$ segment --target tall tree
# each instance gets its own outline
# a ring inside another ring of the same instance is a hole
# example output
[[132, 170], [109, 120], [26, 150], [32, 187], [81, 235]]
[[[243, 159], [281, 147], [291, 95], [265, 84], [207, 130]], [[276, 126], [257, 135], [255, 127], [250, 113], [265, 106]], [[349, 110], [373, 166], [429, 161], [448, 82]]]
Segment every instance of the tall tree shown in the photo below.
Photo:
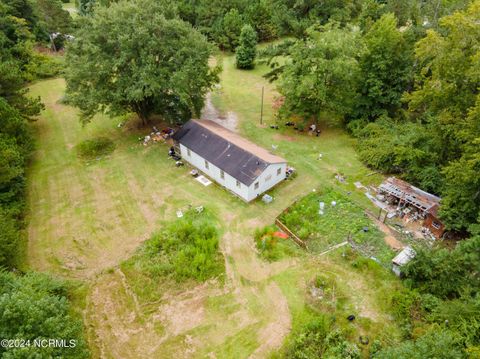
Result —
[[351, 113], [357, 99], [360, 72], [359, 59], [364, 50], [364, 46], [359, 31], [339, 27], [333, 24], [328, 24], [319, 30], [311, 29], [307, 40], [297, 42], [290, 51], [291, 57], [280, 76], [278, 88], [281, 94], [285, 96], [285, 100], [282, 110], [290, 113], [299, 115], [306, 119], [313, 118], [316, 122], [322, 112], [332, 112], [341, 116]]
[[71, 32], [72, 26], [72, 19], [68, 11], [64, 10], [62, 6], [62, 2], [59, 0], [34, 0], [34, 7], [36, 11], [39, 23], [46, 33], [47, 36], [53, 33], [59, 32], [64, 34]]
[[66, 64], [67, 95], [72, 104], [80, 108], [82, 121], [88, 121], [98, 112], [106, 112], [111, 116], [134, 111], [146, 125], [151, 114], [155, 113], [170, 121], [188, 120], [193, 115], [198, 116], [203, 106], [205, 93], [218, 81], [218, 68], [211, 68], [208, 62], [213, 50], [204, 37], [192, 28], [189, 24], [177, 19], [166, 19], [162, 12], [163, 6], [154, 0], [140, 1], [127, 1], [123, 0], [106, 8], [98, 7], [92, 17], [81, 18], [81, 25], [75, 39], [67, 51]]
[[232, 51], [238, 46], [240, 34], [244, 21], [243, 17], [242, 17], [237, 9], [233, 8], [228, 12], [225, 15], [218, 23], [218, 25], [216, 28], [216, 40], [220, 48], [227, 50]]
[[239, 42], [239, 45], [236, 49], [236, 64], [237, 68], [242, 69], [252, 69], [255, 65], [254, 63], [256, 55], [257, 35], [255, 31], [251, 25], [244, 25], [241, 30]]
[[397, 29], [397, 21], [394, 14], [390, 13], [382, 16], [379, 20], [375, 22], [365, 36], [365, 41], [367, 50], [360, 62], [362, 72], [361, 91], [361, 97], [359, 105], [359, 116], [366, 118], [374, 119], [383, 114], [393, 116], [400, 106], [403, 93], [412, 79], [413, 71], [413, 44], [408, 43], [403, 33]]
[[420, 69], [415, 91], [406, 96], [411, 112], [428, 126], [433, 145], [430, 151], [437, 159], [438, 166], [444, 169], [445, 183], [441, 191], [445, 198], [441, 210], [448, 226], [457, 229], [466, 228], [470, 224], [478, 221], [480, 208], [479, 204], [478, 161], [477, 155], [479, 150], [478, 139], [480, 135], [480, 97], [479, 93], [480, 81], [480, 1], [476, 0], [465, 10], [445, 17], [440, 20], [440, 31], [428, 30], [426, 37], [417, 43], [416, 56]]

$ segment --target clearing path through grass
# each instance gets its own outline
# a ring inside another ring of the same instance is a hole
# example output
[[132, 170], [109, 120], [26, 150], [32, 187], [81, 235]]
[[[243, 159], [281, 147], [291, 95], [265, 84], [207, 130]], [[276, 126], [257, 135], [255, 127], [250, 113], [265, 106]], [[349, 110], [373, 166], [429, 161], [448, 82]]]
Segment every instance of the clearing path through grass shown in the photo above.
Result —
[[[376, 183], [376, 176], [365, 177], [370, 172], [357, 159], [350, 137], [335, 128], [326, 128], [318, 139], [285, 130], [274, 130], [258, 124], [259, 102], [258, 94], [265, 85], [265, 122], [273, 121], [271, 106], [274, 94], [271, 85], [259, 76], [266, 70], [262, 65], [249, 72], [235, 70], [233, 57], [224, 57], [221, 88], [212, 92], [212, 101], [222, 112], [232, 111], [238, 116], [238, 131], [251, 140], [269, 149], [277, 145], [276, 153], [286, 158], [298, 171], [298, 177], [275, 188], [270, 194], [276, 199], [268, 206], [260, 201], [247, 204], [216, 185], [205, 187], [192, 179], [187, 168], [177, 168], [167, 155], [168, 146], [160, 144], [145, 147], [137, 140], [144, 132], [130, 129], [131, 125], [119, 126], [126, 118], [113, 119], [97, 116], [93, 122], [84, 127], [79, 123], [76, 110], [60, 103], [65, 85], [62, 79], [42, 81], [31, 86], [32, 96], [41, 96], [47, 108], [34, 125], [38, 139], [37, 148], [29, 174], [29, 234], [27, 267], [83, 281], [86, 295], [76, 300], [84, 315], [93, 357], [117, 358], [186, 357], [266, 357], [281, 346], [290, 331], [301, 323], [306, 304], [305, 293], [300, 289], [310, 280], [314, 270], [313, 259], [303, 254], [295, 258], [285, 258], [273, 263], [262, 260], [257, 254], [253, 238], [255, 228], [270, 224], [284, 208], [316, 187], [330, 186], [349, 191], [359, 203], [369, 204], [363, 193], [355, 192], [353, 182]], [[160, 293], [156, 302], [141, 295], [142, 281], [121, 264], [164, 222], [175, 218], [175, 211], [190, 206], [207, 206], [220, 218], [222, 235], [220, 247], [224, 256], [227, 275], [224, 282], [212, 281], [191, 287], [154, 287]], [[115, 150], [107, 156], [87, 162], [79, 158], [74, 148], [81, 142], [98, 136], [107, 137], [115, 143]], [[365, 304], [365, 312], [376, 311], [380, 313], [376, 318], [382, 323], [385, 310], [371, 301]], [[338, 186], [334, 177], [340, 170], [348, 182]], [[350, 273], [338, 271], [340, 277], [348, 283]], [[368, 281], [358, 276], [363, 286], [368, 286]], [[280, 134], [294, 138], [286, 141]], [[322, 160], [317, 160], [319, 152], [323, 154]], [[321, 263], [328, 263], [326, 255]]]

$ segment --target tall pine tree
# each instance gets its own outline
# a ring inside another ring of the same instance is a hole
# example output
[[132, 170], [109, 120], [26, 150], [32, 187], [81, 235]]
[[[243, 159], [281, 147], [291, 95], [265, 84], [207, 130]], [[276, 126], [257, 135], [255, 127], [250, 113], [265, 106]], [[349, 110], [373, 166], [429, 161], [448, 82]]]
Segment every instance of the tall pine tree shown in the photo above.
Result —
[[250, 69], [254, 68], [254, 61], [256, 56], [256, 52], [257, 36], [255, 31], [252, 26], [247, 24], [243, 26], [241, 32], [239, 41], [239, 45], [236, 50], [236, 64], [237, 68], [242, 69]]

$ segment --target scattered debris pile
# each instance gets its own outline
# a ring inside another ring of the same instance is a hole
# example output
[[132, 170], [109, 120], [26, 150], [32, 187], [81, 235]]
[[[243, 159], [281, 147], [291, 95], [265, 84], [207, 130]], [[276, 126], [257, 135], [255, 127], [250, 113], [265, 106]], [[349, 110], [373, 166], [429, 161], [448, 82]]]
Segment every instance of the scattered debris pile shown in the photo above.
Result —
[[142, 141], [144, 146], [146, 146], [150, 144], [151, 143], [160, 142], [164, 142], [170, 138], [175, 132], [175, 130], [169, 127], [166, 128], [160, 131], [157, 127], [153, 126], [152, 130], [153, 130], [150, 134], [139, 138], [139, 141]]
[[426, 192], [402, 180], [392, 177], [388, 177], [378, 188], [376, 197], [372, 201], [388, 212], [387, 218], [391, 218], [397, 216], [403, 219], [406, 223], [419, 221], [422, 225], [422, 234], [426, 237], [430, 237], [435, 240], [442, 237], [445, 231], [444, 224], [438, 219], [438, 210], [440, 206], [440, 198], [432, 194]]

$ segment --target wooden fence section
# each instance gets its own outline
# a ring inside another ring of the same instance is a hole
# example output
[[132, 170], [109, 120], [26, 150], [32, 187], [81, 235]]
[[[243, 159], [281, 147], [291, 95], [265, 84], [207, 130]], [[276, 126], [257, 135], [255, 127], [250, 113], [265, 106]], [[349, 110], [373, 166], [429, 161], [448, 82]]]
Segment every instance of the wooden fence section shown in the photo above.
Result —
[[298, 237], [285, 225], [277, 218], [276, 217], [275, 223], [279, 228], [287, 234], [288, 234], [290, 238], [300, 246], [303, 248], [308, 250], [306, 243], [303, 241]]

